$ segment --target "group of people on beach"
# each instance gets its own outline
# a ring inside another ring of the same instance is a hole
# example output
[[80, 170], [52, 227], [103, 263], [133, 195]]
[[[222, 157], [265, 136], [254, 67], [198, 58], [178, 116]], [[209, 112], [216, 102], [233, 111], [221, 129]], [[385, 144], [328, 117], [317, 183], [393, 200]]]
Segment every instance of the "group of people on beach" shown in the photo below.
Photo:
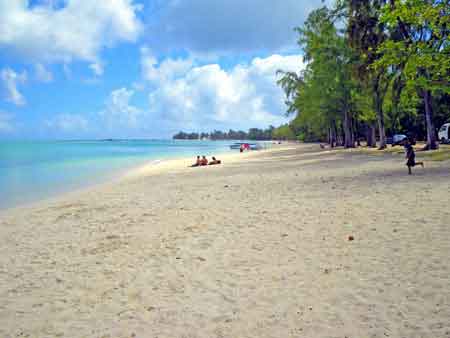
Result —
[[213, 155], [211, 162], [210, 160], [209, 162], [205, 155], [201, 157], [199, 156], [198, 155], [195, 163], [190, 166], [192, 167], [196, 167], [200, 166], [213, 165], [221, 164], [221, 160], [216, 159]]
[[[407, 160], [406, 165], [408, 168], [408, 174], [412, 175], [411, 174], [411, 168], [417, 165], [422, 165], [420, 166], [424, 167], [424, 163], [422, 162], [416, 162], [415, 159], [415, 154], [414, 149], [409, 139], [407, 137], [402, 143], [404, 147], [405, 151], [406, 158]], [[203, 157], [197, 156], [196, 162], [189, 167], [194, 167], [221, 164], [221, 160], [216, 159], [213, 155], [211, 162], [210, 160], [209, 162], [205, 155], [201, 156]], [[321, 148], [323, 148], [323, 144], [320, 144]], [[242, 153], [243, 149], [241, 146], [241, 151]]]

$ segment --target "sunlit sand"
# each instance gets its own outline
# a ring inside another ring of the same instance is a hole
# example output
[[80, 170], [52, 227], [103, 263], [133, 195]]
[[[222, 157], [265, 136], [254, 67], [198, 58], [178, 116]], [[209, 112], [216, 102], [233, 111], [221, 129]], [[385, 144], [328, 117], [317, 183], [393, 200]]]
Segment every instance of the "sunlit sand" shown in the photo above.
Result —
[[372, 156], [362, 153], [320, 150], [319, 145], [297, 145], [244, 155], [238, 154], [222, 158], [223, 165], [187, 169], [193, 159], [163, 163], [135, 170], [119, 181], [72, 194], [31, 207], [13, 209], [0, 214], [0, 337], [364, 337], [449, 337], [450, 244], [449, 209], [450, 177], [449, 162], [427, 162], [425, 169], [417, 168], [409, 177], [402, 156]]

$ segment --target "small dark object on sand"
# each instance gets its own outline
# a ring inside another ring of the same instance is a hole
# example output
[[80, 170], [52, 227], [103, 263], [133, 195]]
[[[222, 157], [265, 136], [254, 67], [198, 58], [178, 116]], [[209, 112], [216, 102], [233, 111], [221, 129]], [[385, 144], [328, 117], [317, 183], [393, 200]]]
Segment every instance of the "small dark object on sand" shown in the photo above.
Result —
[[348, 235], [348, 240], [351, 241], [355, 240], [354, 239], [354, 236], [350, 235], [349, 237]]

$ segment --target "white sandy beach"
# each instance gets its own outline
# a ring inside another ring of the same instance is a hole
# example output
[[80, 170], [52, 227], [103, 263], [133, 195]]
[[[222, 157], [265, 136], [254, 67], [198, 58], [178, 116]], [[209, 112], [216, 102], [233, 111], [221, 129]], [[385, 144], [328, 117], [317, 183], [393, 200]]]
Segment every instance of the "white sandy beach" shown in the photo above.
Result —
[[28, 207], [17, 208], [0, 213], [0, 337], [274, 337], [338, 337], [342, 338], [383, 337], [417, 337], [450, 338], [450, 162], [425, 162], [425, 169], [414, 167], [412, 176], [408, 176], [403, 157], [393, 155], [374, 156], [342, 151], [320, 151], [318, 145], [292, 145], [262, 152], [225, 156], [223, 165], [198, 168], [186, 168], [191, 161], [172, 161], [135, 170], [118, 182], [103, 185]]

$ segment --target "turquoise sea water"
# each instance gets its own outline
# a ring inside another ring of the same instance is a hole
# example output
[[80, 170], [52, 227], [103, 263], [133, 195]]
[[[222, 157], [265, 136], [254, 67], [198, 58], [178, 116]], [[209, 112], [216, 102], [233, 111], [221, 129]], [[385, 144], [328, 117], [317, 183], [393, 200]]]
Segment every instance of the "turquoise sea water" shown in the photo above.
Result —
[[110, 179], [122, 171], [148, 162], [190, 156], [202, 155], [210, 156], [221, 153], [230, 152], [229, 146], [232, 141], [205, 141], [149, 140], [119, 140], [111, 141], [0, 141], [0, 208], [5, 208], [35, 201], [68, 191]]

